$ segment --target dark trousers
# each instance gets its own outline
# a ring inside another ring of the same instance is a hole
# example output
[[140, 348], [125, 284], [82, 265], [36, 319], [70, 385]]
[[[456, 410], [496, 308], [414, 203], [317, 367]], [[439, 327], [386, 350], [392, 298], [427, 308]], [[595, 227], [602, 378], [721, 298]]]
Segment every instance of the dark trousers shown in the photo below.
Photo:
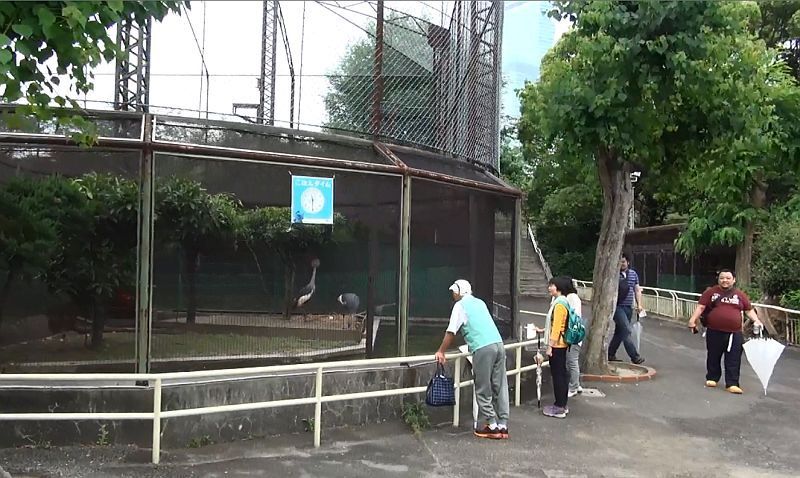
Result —
[[569, 380], [567, 368], [567, 348], [552, 348], [552, 355], [549, 360], [549, 364], [553, 383], [553, 388], [555, 399], [555, 406], [560, 407], [566, 407], [568, 398], [568, 386]]
[[[726, 387], [735, 386], [739, 386], [741, 358], [743, 347], [743, 334], [740, 332], [729, 333], [710, 329], [706, 329], [706, 335], [707, 357], [707, 369], [706, 380], [719, 381], [722, 375], [721, 360], [724, 354], [725, 376]], [[730, 350], [727, 349], [730, 342]]]
[[614, 334], [610, 342], [608, 352], [609, 357], [614, 357], [621, 344], [623, 345], [631, 360], [637, 359], [639, 355], [632, 337], [632, 326], [631, 322], [633, 311], [631, 306], [617, 306], [613, 317], [615, 325], [615, 329]]

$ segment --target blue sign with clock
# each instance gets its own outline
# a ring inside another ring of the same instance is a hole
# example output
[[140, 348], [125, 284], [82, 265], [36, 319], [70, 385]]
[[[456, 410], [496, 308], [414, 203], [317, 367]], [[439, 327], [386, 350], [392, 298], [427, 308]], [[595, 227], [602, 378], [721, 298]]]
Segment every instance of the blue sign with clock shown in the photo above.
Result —
[[292, 176], [292, 192], [291, 199], [292, 223], [315, 224], [328, 224], [332, 225], [334, 216], [333, 199], [334, 182], [333, 178], [302, 176]]

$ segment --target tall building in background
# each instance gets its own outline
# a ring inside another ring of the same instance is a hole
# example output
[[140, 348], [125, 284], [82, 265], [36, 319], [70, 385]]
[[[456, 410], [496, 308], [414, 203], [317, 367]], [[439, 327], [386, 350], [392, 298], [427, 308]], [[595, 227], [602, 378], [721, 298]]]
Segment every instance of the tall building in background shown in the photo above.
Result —
[[504, 19], [502, 49], [502, 67], [504, 83], [502, 97], [502, 115], [520, 117], [520, 105], [516, 91], [522, 88], [526, 81], [536, 81], [540, 74], [540, 64], [543, 57], [554, 44], [556, 39], [557, 22], [545, 15], [551, 7], [550, 1], [504, 1]]

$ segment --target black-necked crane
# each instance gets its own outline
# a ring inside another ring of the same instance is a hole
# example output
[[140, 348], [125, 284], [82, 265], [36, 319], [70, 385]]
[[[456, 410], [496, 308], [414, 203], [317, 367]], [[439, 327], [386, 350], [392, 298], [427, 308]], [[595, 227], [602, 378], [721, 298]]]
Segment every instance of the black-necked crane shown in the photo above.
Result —
[[[315, 258], [311, 261], [312, 273], [311, 277], [308, 283], [297, 292], [294, 299], [293, 298], [294, 307], [298, 309], [301, 308], [310, 300], [314, 293], [315, 289], [315, 283], [316, 271], [320, 264], [319, 260]], [[306, 314], [304, 314], [305, 319]]]

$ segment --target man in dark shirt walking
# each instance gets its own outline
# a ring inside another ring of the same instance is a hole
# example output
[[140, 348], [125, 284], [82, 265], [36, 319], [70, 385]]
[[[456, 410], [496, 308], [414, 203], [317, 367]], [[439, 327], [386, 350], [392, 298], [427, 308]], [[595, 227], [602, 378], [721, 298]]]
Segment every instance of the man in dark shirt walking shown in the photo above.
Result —
[[741, 394], [742, 390], [739, 385], [741, 358], [743, 348], [742, 311], [760, 328], [761, 323], [746, 293], [735, 288], [735, 274], [731, 270], [723, 269], [718, 274], [718, 285], [708, 288], [701, 296], [688, 324], [689, 328], [696, 330], [698, 320], [706, 308], [711, 308], [707, 315], [706, 343], [707, 349], [707, 364], [706, 387], [716, 387], [722, 375], [721, 360], [724, 354], [726, 390], [731, 393]]
[[620, 346], [623, 345], [633, 364], [642, 364], [645, 360], [638, 351], [632, 337], [633, 314], [635, 302], [637, 314], [642, 311], [642, 292], [638, 275], [630, 266], [628, 255], [623, 253], [620, 260], [619, 287], [617, 303], [613, 319], [615, 323], [615, 332], [609, 344], [608, 355], [608, 361], [618, 361], [616, 353]]

